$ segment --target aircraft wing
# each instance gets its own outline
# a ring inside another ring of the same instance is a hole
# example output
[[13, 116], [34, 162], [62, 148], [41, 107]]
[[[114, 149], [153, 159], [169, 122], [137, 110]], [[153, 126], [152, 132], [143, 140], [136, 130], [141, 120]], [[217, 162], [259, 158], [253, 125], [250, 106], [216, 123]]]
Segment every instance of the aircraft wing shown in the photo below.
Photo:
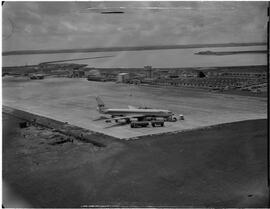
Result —
[[108, 119], [105, 120], [107, 121], [114, 121], [123, 119], [127, 119], [138, 118], [146, 116], [142, 114], [138, 114], [136, 115], [132, 115], [126, 116], [116, 117]]

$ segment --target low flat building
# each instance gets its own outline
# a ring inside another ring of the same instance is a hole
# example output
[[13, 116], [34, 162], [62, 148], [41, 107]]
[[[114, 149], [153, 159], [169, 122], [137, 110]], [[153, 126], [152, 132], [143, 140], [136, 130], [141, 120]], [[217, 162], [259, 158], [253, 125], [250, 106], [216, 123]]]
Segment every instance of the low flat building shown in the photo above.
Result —
[[124, 83], [128, 81], [130, 77], [129, 78], [129, 73], [119, 73], [117, 76], [117, 82], [122, 83]]

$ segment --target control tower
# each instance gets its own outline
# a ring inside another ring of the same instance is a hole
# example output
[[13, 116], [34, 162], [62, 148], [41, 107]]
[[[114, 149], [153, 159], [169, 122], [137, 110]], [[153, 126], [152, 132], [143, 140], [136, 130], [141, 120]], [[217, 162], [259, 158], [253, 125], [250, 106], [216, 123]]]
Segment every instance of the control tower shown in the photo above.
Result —
[[153, 71], [152, 66], [144, 66], [144, 68], [146, 72], [146, 78], [153, 78], [153, 74], [154, 70]]

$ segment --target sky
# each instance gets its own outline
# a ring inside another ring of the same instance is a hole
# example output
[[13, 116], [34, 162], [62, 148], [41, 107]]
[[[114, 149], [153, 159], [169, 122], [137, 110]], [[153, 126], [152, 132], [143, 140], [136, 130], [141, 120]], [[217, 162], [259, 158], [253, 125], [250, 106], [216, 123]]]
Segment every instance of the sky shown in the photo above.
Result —
[[[41, 49], [81, 48], [94, 47], [127, 46], [133, 46], [152, 45], [208, 43], [249, 42], [267, 42], [267, 2], [5, 2], [2, 11], [3, 18], [2, 25], [3, 34], [2, 41], [3, 51], [16, 50]], [[100, 11], [113, 9], [112, 7], [117, 8], [121, 7], [127, 11], [123, 14], [100, 14]], [[161, 8], [158, 11], [152, 8]], [[139, 9], [143, 7], [147, 9]]]

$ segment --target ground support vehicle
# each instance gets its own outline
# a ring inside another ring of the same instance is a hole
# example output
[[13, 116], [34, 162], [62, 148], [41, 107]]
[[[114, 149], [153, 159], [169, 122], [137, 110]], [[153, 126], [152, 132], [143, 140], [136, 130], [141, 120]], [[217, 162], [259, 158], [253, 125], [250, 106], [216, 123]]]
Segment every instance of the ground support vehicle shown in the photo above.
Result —
[[131, 129], [132, 128], [141, 127], [147, 127], [149, 125], [149, 121], [132, 121], [130, 124]]
[[153, 127], [159, 126], [163, 127], [164, 125], [164, 121], [156, 120], [158, 121], [151, 121], [152, 128]]

